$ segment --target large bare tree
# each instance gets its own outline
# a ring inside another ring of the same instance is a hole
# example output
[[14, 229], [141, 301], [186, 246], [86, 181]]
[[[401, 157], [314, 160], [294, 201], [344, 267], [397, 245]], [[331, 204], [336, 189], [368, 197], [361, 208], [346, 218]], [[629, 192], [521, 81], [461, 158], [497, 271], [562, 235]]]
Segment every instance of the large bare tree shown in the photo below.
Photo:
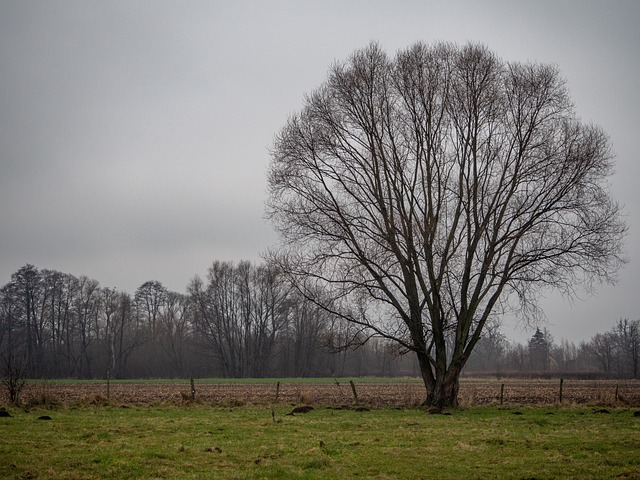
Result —
[[302, 110], [287, 121], [274, 142], [268, 180], [270, 191], [267, 209], [283, 241], [279, 257], [281, 266], [311, 298], [320, 285], [332, 298], [322, 306], [376, 335], [392, 339], [417, 355], [426, 390], [426, 404], [456, 406], [460, 372], [480, 338], [486, 323], [509, 308], [532, 312], [541, 291], [551, 287], [571, 296], [576, 285], [592, 286], [594, 280], [612, 281], [623, 259], [622, 244], [626, 228], [619, 205], [609, 196], [607, 180], [613, 165], [608, 137], [599, 127], [581, 122], [575, 116], [566, 86], [556, 67], [543, 64], [504, 62], [482, 45], [416, 44], [390, 58], [376, 43], [354, 53], [348, 60], [335, 64], [321, 87], [306, 97]]

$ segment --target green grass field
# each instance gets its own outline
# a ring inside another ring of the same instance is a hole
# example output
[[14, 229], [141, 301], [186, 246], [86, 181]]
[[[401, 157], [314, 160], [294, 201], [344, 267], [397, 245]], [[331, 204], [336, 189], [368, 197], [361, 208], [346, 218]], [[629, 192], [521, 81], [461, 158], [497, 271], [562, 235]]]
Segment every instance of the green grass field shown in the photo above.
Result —
[[[308, 413], [288, 416], [291, 406], [222, 408], [197, 405], [188, 407], [63, 407], [52, 410], [36, 409], [28, 412], [8, 408], [12, 418], [0, 418], [0, 479], [198, 479], [309, 478], [447, 479], [498, 478], [512, 479], [603, 478], [640, 478], [640, 420], [630, 409], [610, 409], [605, 413], [593, 408], [519, 408], [477, 407], [452, 411], [450, 415], [431, 415], [420, 409], [383, 409], [367, 411], [341, 410], [319, 407]], [[38, 420], [41, 415], [49, 415], [52, 420]]]

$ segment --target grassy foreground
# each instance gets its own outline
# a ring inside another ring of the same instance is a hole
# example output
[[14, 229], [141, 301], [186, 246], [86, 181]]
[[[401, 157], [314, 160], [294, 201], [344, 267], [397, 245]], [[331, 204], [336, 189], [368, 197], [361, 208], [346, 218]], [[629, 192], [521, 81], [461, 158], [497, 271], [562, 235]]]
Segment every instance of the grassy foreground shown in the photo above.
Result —
[[[9, 408], [12, 417], [0, 419], [0, 478], [31, 479], [204, 479], [302, 478], [457, 479], [488, 478], [530, 479], [585, 478], [640, 478], [640, 417], [634, 417], [633, 410], [581, 408], [520, 408], [476, 407], [452, 411], [452, 415], [430, 415], [419, 409], [340, 410], [318, 407], [308, 413], [289, 416], [290, 406], [276, 405], [274, 411], [269, 407], [218, 408], [203, 406], [138, 407], [122, 408], [112, 406], [23, 411]], [[41, 415], [50, 415], [51, 420], [38, 420]]]

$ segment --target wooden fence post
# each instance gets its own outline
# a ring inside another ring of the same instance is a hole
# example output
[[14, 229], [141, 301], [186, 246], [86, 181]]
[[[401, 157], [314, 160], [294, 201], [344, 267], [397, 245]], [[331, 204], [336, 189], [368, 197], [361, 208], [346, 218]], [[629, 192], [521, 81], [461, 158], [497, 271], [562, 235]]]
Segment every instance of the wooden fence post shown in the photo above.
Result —
[[193, 378], [190, 379], [191, 391], [191, 401], [195, 401], [195, 396], [196, 392], [194, 380]]
[[278, 401], [279, 395], [280, 385], [280, 381], [278, 381], [276, 386], [275, 401]]
[[504, 393], [504, 387], [505, 387], [504, 383], [501, 384], [500, 397], [500, 405], [503, 405]]
[[560, 381], [559, 398], [559, 403], [562, 403], [563, 399], [563, 378], [561, 378]]
[[355, 385], [353, 381], [351, 380], [350, 379], [350, 383], [352, 391], [354, 398], [354, 403], [357, 404], [358, 402], [358, 398]]

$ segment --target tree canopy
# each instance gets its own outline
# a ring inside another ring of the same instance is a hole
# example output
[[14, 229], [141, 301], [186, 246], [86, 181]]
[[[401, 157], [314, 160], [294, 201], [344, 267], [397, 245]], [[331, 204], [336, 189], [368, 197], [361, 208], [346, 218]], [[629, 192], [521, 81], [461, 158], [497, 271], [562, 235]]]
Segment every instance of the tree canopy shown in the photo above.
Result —
[[613, 281], [623, 259], [623, 240], [626, 229], [619, 204], [609, 195], [607, 180], [614, 164], [609, 139], [600, 127], [577, 120], [564, 80], [554, 65], [503, 61], [482, 45], [416, 44], [390, 57], [375, 42], [331, 67], [327, 80], [305, 99], [303, 109], [288, 120], [275, 140], [269, 172], [268, 214], [281, 236], [283, 249], [275, 256], [302, 292], [312, 299], [316, 291], [323, 291], [321, 306], [378, 335], [392, 339], [417, 354], [429, 404], [456, 405], [459, 374], [490, 319], [508, 309], [533, 312], [541, 292], [551, 287], [571, 296], [577, 284], [590, 287], [594, 281]]

